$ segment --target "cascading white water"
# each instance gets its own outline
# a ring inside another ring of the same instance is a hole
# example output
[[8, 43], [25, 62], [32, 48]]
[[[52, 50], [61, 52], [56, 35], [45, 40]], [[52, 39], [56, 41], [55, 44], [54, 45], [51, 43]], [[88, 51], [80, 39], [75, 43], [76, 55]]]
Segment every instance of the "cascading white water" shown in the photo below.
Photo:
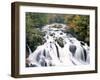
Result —
[[67, 26], [63, 24], [54, 23], [54, 24], [47, 25], [42, 28], [42, 31], [45, 32], [44, 40], [45, 38], [46, 42], [42, 45], [38, 46], [36, 50], [32, 53], [30, 53], [29, 57], [27, 59], [29, 63], [27, 64], [30, 66], [34, 66], [32, 67], [39, 66], [67, 66], [80, 65], [84, 65], [89, 64], [90, 59], [89, 58], [89, 46], [85, 43], [76, 39], [75, 37], [70, 36], [70, 34], [69, 33], [65, 33], [64, 30]]

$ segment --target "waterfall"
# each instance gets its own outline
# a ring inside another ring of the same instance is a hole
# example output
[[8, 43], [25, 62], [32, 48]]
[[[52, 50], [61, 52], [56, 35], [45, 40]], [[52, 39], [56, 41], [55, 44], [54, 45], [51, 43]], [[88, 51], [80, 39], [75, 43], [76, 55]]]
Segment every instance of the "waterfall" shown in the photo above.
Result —
[[[53, 24], [47, 25], [42, 28], [42, 31], [46, 33], [45, 34], [44, 38], [46, 41], [43, 45], [37, 46], [36, 50], [32, 52], [31, 51], [28, 45], [29, 53], [31, 53], [27, 59], [29, 63], [27, 64], [31, 67], [42, 66], [67, 66], [82, 65], [86, 65], [90, 63], [90, 59], [89, 56], [90, 58], [89, 50], [89, 46], [85, 43], [76, 39], [75, 37], [71, 36], [71, 34], [69, 33], [65, 33], [64, 31], [65, 27], [67, 27], [66, 25], [62, 24], [55, 23]], [[60, 28], [59, 28], [56, 26], [60, 26]], [[56, 27], [52, 27], [55, 25]]]

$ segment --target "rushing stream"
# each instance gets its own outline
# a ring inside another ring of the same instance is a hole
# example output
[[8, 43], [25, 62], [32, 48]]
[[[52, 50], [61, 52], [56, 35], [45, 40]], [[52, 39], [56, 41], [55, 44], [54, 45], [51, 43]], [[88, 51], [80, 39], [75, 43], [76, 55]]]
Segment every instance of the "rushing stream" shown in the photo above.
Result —
[[54, 23], [54, 24], [47, 25], [42, 28], [42, 31], [45, 32], [45, 37], [44, 35], [45, 43], [42, 45], [38, 46], [36, 50], [33, 52], [32, 53], [29, 47], [29, 52], [30, 54], [28, 58], [27, 57], [28, 64], [30, 67], [41, 66], [66, 66], [81, 65], [85, 65], [90, 63], [90, 59], [89, 46], [85, 43], [81, 41], [78, 40], [70, 34], [69, 33], [65, 33], [64, 31], [67, 26], [63, 24]]

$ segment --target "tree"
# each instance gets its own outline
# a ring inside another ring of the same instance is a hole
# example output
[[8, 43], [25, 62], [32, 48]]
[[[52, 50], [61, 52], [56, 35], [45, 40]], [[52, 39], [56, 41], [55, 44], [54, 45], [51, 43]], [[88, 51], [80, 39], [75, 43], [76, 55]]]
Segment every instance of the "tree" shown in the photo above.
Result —
[[46, 25], [46, 15], [44, 14], [37, 13], [39, 14], [35, 13], [31, 13], [30, 12], [26, 13], [26, 45], [27, 43], [33, 52], [37, 47], [38, 46], [42, 44], [43, 42], [43, 38], [44, 34], [45, 33], [41, 32], [41, 27], [44, 25]]
[[89, 46], [89, 16], [83, 15], [74, 15], [68, 19], [68, 23], [66, 23], [70, 26], [70, 30], [74, 32], [77, 36], [77, 40], [78, 39], [87, 43], [88, 43]]

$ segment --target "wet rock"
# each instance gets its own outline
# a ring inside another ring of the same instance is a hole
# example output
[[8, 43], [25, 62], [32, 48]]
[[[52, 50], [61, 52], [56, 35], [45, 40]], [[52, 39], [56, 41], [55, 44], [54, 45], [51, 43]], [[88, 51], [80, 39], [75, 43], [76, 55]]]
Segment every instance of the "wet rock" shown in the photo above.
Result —
[[75, 55], [75, 52], [77, 48], [75, 45], [70, 45], [69, 49], [73, 56]]

